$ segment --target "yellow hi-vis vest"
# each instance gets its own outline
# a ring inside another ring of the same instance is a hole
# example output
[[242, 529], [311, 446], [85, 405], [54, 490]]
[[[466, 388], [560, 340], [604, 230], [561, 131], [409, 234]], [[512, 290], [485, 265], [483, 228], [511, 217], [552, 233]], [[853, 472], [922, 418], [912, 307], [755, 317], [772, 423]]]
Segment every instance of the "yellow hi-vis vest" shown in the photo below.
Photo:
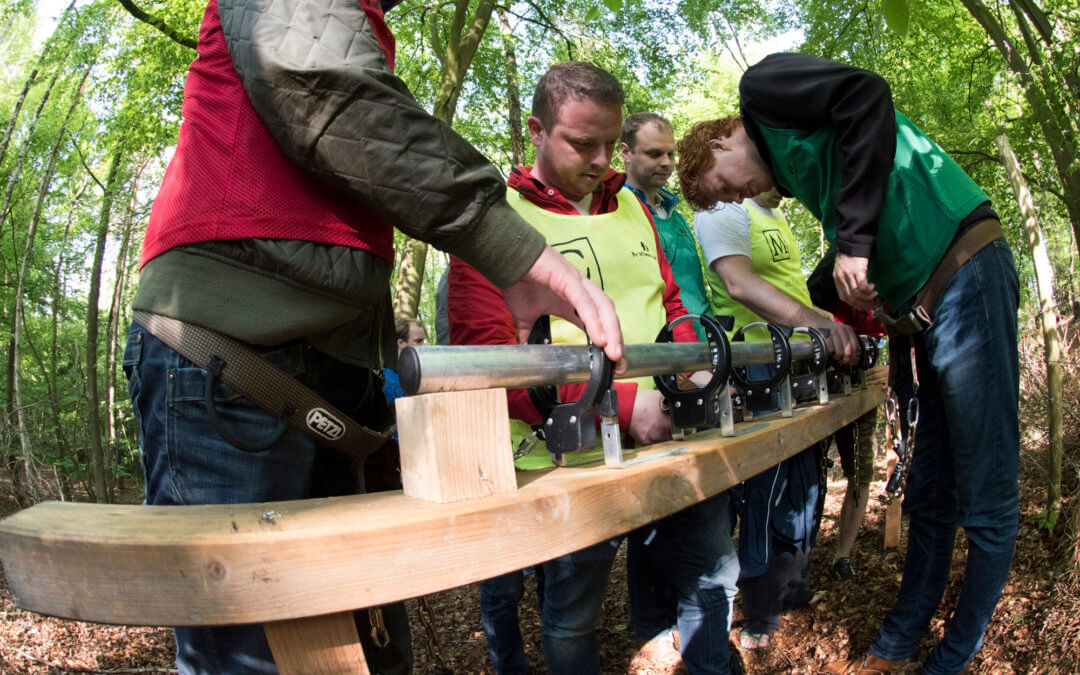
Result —
[[[531, 202], [517, 191], [507, 190], [507, 200], [528, 223], [545, 236], [547, 242], [612, 299], [619, 317], [625, 343], [652, 343], [668, 321], [664, 301], [665, 283], [660, 271], [655, 232], [639, 201], [629, 190], [621, 189], [617, 194], [617, 208], [607, 213], [587, 216], [553, 213]], [[553, 344], [586, 344], [586, 334], [570, 322], [551, 317], [552, 340]], [[530, 469], [551, 466], [549, 454], [541, 442], [530, 454], [515, 462], [519, 468]], [[515, 447], [522, 437], [532, 432], [526, 423], [512, 419], [511, 432]], [[633, 379], [640, 389], [655, 389], [655, 383], [651, 377]]]
[[[778, 210], [773, 209], [780, 217], [776, 218], [747, 203], [745, 207], [750, 216], [751, 256], [753, 272], [779, 289], [795, 301], [806, 306], [812, 306], [802, 269], [798, 245], [785, 218]], [[715, 316], [728, 315], [734, 316], [734, 330], [751, 323], [765, 320], [732, 298], [719, 276], [710, 267], [705, 276], [712, 293], [712, 306]], [[766, 341], [770, 339], [768, 332], [762, 328], [747, 331], [746, 339], [752, 341]]]

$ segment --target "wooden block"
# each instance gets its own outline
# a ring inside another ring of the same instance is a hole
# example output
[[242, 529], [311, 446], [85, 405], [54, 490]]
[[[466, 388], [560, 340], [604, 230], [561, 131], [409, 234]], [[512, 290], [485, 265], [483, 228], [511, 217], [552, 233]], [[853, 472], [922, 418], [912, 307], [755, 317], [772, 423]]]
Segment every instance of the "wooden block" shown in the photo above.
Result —
[[347, 611], [329, 615], [265, 623], [264, 629], [278, 669], [281, 675], [341, 675], [350, 674], [367, 675], [369, 671], [360, 643], [352, 612]]
[[509, 492], [517, 489], [505, 388], [447, 393], [438, 393], [399, 398], [396, 402], [403, 487], [405, 495], [440, 503], [451, 502]]
[[768, 426], [728, 439], [715, 430], [640, 449], [638, 457], [656, 457], [626, 469], [607, 469], [602, 463], [521, 473], [519, 489], [485, 498], [440, 504], [405, 496], [399, 491], [274, 503], [191, 506], [106, 505], [47, 502], [19, 512], [0, 522], [0, 559], [17, 604], [27, 610], [86, 621], [155, 626], [196, 626], [262, 623], [329, 614], [401, 600], [453, 588], [549, 560], [649, 523], [726, 490], [833, 433], [883, 402], [884, 392], [874, 387], [830, 400], [791, 418], [764, 418], [736, 427], [745, 429], [764, 422]]
[[[884, 550], [889, 551], [894, 550], [898, 547], [899, 541], [902, 515], [901, 510], [901, 499], [898, 497], [889, 504], [886, 509], [884, 543]], [[895, 454], [890, 454], [887, 466], [887, 476], [891, 476], [897, 464], [898, 460]]]

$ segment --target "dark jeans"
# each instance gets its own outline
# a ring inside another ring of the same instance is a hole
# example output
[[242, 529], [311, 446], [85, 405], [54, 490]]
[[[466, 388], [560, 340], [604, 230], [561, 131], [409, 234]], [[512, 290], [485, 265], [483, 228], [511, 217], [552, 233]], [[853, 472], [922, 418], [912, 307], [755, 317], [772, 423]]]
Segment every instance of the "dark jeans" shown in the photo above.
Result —
[[809, 556], [807, 552], [775, 536], [772, 537], [768, 565], [765, 573], [755, 577], [741, 579], [739, 585], [742, 592], [743, 630], [748, 633], [771, 634], [779, 625], [781, 613], [785, 609], [804, 605], [809, 599]]
[[[639, 639], [648, 639], [670, 628], [672, 614], [679, 630], [680, 648], [684, 663], [690, 673], [729, 673], [731, 656], [728, 646], [732, 609], [739, 573], [739, 560], [731, 538], [730, 496], [724, 492], [630, 533], [627, 552], [628, 584], [634, 630]], [[656, 605], [656, 597], [668, 598], [668, 611]]]
[[[525, 654], [518, 616], [518, 608], [525, 591], [525, 579], [529, 571], [519, 570], [483, 581], [480, 585], [481, 620], [496, 675], [529, 675], [529, 661]], [[536, 592], [542, 614], [544, 593], [543, 568], [539, 565], [530, 569], [536, 581]]]
[[[647, 637], [677, 624], [684, 661], [691, 673], [729, 673], [728, 632], [738, 573], [738, 559], [730, 537], [729, 497], [725, 492], [628, 534], [628, 584], [636, 633], [646, 630], [642, 625], [650, 622], [660, 627]], [[599, 673], [600, 669], [596, 631], [611, 565], [622, 536], [541, 564], [543, 587], [541, 604], [543, 649], [546, 664], [551, 673]], [[528, 662], [522, 650], [516, 610], [524, 589], [520, 571], [484, 581], [481, 586], [482, 621], [497, 674], [527, 672]], [[665, 606], [650, 595], [662, 589], [671, 604]], [[646, 562], [649, 570], [644, 576], [632, 559]], [[643, 606], [650, 608], [650, 620], [639, 616]]]
[[[932, 326], [915, 341], [920, 412], [912, 464], [902, 507], [910, 519], [907, 555], [898, 599], [890, 610], [870, 651], [876, 656], [891, 660], [909, 659], [917, 652], [919, 641], [942, 598], [952, 558], [957, 525], [964, 527], [969, 546], [962, 590], [943, 637], [924, 664], [925, 673], [960, 673], [981, 645], [983, 634], [996, 606], [1011, 566], [1018, 523], [1018, 456], [1019, 450], [1017, 326], [1018, 282], [1012, 254], [1002, 239], [981, 250], [952, 278], [939, 298]], [[896, 386], [903, 413], [912, 394], [913, 384], [907, 350], [893, 348], [898, 357]]]
[[[317, 448], [309, 437], [291, 428], [271, 449], [257, 453], [242, 452], [223, 440], [209, 423], [204, 398], [205, 372], [136, 324], [132, 325], [123, 364], [129, 380], [129, 392], [140, 429], [140, 446], [146, 483], [146, 503], [159, 505], [223, 504], [288, 500], [355, 492], [359, 467], [342, 455]], [[176, 628], [177, 663], [180, 673], [230, 674], [278, 672], [261, 624], [221, 627]], [[363, 422], [370, 395], [382, 395], [366, 369], [349, 366], [297, 343], [266, 353], [264, 357]], [[242, 439], [262, 439], [277, 425], [277, 419], [219, 382], [213, 398], [220, 418]], [[359, 632], [373, 672], [391, 672], [394, 668], [379, 669], [379, 661], [399, 660], [397, 670], [406, 670], [412, 659], [408, 622], [401, 602], [383, 609], [397, 654], [375, 651], [365, 630]]]

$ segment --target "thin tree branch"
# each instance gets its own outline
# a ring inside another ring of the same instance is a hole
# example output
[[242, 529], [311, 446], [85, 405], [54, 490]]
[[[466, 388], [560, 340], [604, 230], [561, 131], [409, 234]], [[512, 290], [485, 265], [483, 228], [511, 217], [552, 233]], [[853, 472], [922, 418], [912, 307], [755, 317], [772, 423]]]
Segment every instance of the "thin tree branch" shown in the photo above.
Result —
[[80, 162], [94, 182], [105, 192], [106, 188], [96, 176], [91, 168], [89, 167], [78, 143], [76, 141], [75, 145], [75, 149], [80, 158]]
[[158, 17], [151, 15], [140, 8], [131, 0], [118, 0], [119, 4], [125, 8], [134, 18], [151, 26], [176, 43], [189, 48], [193, 50], [197, 50], [197, 41], [190, 38], [185, 37], [180, 34]]
[[537, 21], [528, 17], [516, 13], [506, 6], [507, 12], [522, 20], [548, 28], [558, 33], [564, 40], [566, 44], [568, 53], [568, 58], [574, 60], [574, 52], [572, 42], [568, 36], [549, 19], [543, 9], [538, 6], [530, 0], [527, 0], [527, 4], [540, 16], [541, 21]]
[[[970, 167], [983, 162], [991, 162], [1003, 166], [1003, 162], [999, 157], [980, 151], [954, 150], [945, 150], [949, 155], [968, 156], [976, 158], [976, 160], [964, 167], [965, 171]], [[1043, 191], [1056, 197], [1064, 203], [1065, 198], [1064, 193], [1042, 182], [1035, 177], [1027, 173], [1023, 173], [1024, 178], [1030, 183], [1038, 187]]]

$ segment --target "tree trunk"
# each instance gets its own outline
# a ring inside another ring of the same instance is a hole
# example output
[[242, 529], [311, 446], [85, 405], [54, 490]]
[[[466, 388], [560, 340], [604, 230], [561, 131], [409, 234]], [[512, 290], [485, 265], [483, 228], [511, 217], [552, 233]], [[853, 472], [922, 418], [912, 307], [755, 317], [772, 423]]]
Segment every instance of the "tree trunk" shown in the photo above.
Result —
[[[58, 335], [60, 301], [66, 294], [65, 284], [62, 284], [62, 273], [64, 262], [63, 252], [67, 251], [67, 244], [76, 210], [71, 209], [60, 249], [61, 253], [57, 260], [53, 288], [49, 365], [44, 374], [48, 384], [54, 427], [54, 433], [58, 451], [58, 464], [62, 465], [69, 453], [69, 446], [63, 430], [58, 399], [58, 364], [59, 360]], [[57, 468], [57, 477], [62, 501], [70, 501], [72, 498], [68, 476], [61, 476]], [[82, 191], [81, 187], [73, 197], [72, 202], [77, 203]]]
[[107, 483], [100, 426], [99, 396], [97, 382], [98, 306], [100, 291], [102, 263], [104, 255], [113, 200], [123, 152], [118, 149], [113, 156], [105, 186], [99, 218], [87, 304], [86, 379], [86, 393], [88, 417], [87, 429], [92, 479], [98, 503], [112, 502], [112, 496]]
[[[440, 88], [433, 108], [433, 116], [451, 126], [466, 74], [489, 22], [494, 5], [494, 0], [480, 0], [472, 18], [467, 21], [469, 0], [455, 0], [455, 9], [446, 44], [442, 44], [439, 21], [440, 15], [438, 11], [431, 11], [428, 24], [428, 37], [434, 52], [441, 64]], [[426, 261], [427, 243], [407, 238], [404, 246], [393, 298], [395, 318], [411, 318], [417, 316]]]
[[[59, 76], [54, 74], [28, 127], [27, 138], [23, 143], [12, 167], [2, 204], [0, 208], [0, 233], [4, 232], [3, 224], [7, 219], [13, 193], [21, 173], [21, 167], [31, 145], [30, 140], [53, 88]], [[14, 311], [10, 317], [10, 324], [12, 328], [12, 336], [9, 340], [7, 354], [6, 373], [8, 385], [6, 389], [5, 408], [5, 436], [10, 439], [14, 437], [13, 425], [15, 410], [14, 398], [16, 362], [15, 327], [18, 321], [18, 312]], [[17, 487], [17, 479], [13, 476], [13, 493]], [[15, 304], [19, 302], [20, 294], [16, 293]]]
[[[1048, 145], [1062, 185], [1063, 198], [1076, 238], [1080, 241], [1080, 125], [1069, 112], [1075, 102], [1076, 94], [1066, 81], [1057, 86], [1053, 77], [1039, 77], [1033, 71], [1032, 64], [1009, 37], [1001, 23], [981, 0], [960, 0], [964, 6], [986, 32], [1004, 59], [1009, 69], [1018, 79], [1027, 101]], [[1051, 41], [1042, 43], [1052, 51], [1048, 63], [1056, 62], [1053, 51], [1062, 48], [1053, 39], [1053, 35], [1046, 35]], [[1034, 2], [1025, 2], [1028, 11], [1034, 15]], [[1042, 57], [1035, 53], [1030, 59], [1036, 60]]]
[[33, 245], [36, 233], [57, 160], [66, 134], [66, 129], [81, 97], [81, 93], [90, 72], [88, 66], [72, 99], [63, 122], [58, 132], [45, 169], [27, 232], [23, 259], [17, 282], [15, 298], [15, 309], [13, 313], [12, 358], [14, 365], [11, 382], [17, 414], [18, 431], [29, 493], [32, 500], [37, 503], [38, 497], [34, 478], [32, 449], [26, 424], [19, 381], [19, 332], [23, 324], [21, 319], [23, 294], [33, 252]]
[[1040, 317], [1044, 342], [1047, 376], [1049, 432], [1050, 445], [1046, 511], [1041, 523], [1048, 529], [1053, 529], [1060, 513], [1061, 503], [1061, 480], [1063, 437], [1061, 356], [1057, 323], [1057, 312], [1053, 294], [1054, 276], [1041, 231], [1036, 219], [1036, 212], [1031, 193], [1022, 174], [1020, 166], [1011, 148], [1007, 136], [1003, 134], [997, 138], [996, 142], [1023, 217], [1025, 235], [1033, 261], [1040, 304]]
[[47, 41], [43, 49], [37, 65], [32, 70], [25, 82], [22, 90], [17, 100], [0, 144], [0, 165], [3, 162], [14, 130], [17, 125], [18, 118], [30, 88], [35, 82], [40, 69], [50, 51], [56, 35], [75, 5], [75, 1], [73, 0], [63, 12], [57, 24], [57, 28]]
[[509, 133], [511, 142], [512, 158], [513, 165], [521, 165], [525, 163], [525, 151], [518, 79], [519, 79], [513, 35], [508, 19], [508, 12], [500, 6], [497, 11], [505, 56], [506, 70]]
[[[146, 165], [145, 162], [134, 177], [120, 249], [115, 268], [115, 278], [107, 325], [106, 378], [108, 457], [109, 463], [115, 467], [117, 459], [118, 442], [116, 430], [120, 422], [118, 408], [115, 403], [116, 395], [118, 352], [121, 348], [120, 335], [120, 328], [123, 305], [123, 295], [126, 283], [128, 255], [141, 174]], [[117, 486], [114, 475], [113, 485]]]
[[15, 406], [19, 441], [23, 459], [26, 483], [32, 503], [39, 501], [35, 481], [32, 447], [26, 422], [25, 410], [20, 383], [20, 363], [19, 354], [21, 346], [20, 335], [23, 325], [23, 296], [33, 254], [33, 246], [44, 202], [52, 177], [63, 136], [62, 130], [50, 156], [43, 176], [32, 216], [28, 227], [19, 275], [16, 282], [15, 299], [15, 307], [13, 315], [12, 354], [14, 369], [11, 381]]

